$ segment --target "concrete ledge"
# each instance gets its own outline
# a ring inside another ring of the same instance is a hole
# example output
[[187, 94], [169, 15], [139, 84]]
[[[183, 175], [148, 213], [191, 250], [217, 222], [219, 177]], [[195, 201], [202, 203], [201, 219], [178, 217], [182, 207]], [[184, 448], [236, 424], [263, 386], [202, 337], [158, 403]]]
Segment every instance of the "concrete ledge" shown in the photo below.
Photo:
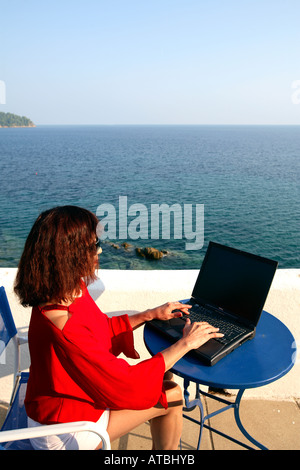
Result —
[[[103, 312], [111, 316], [126, 313], [130, 314], [163, 304], [168, 301], [189, 298], [199, 270], [163, 271], [159, 270], [149, 271], [99, 270], [99, 279], [88, 288], [92, 296]], [[300, 269], [277, 270], [266, 304], [265, 309], [283, 322], [291, 331], [299, 348], [300, 344], [300, 320], [299, 316], [300, 298]], [[281, 399], [300, 398], [300, 362], [298, 358], [291, 372], [281, 379], [265, 387], [248, 390], [245, 396], [256, 398]], [[13, 285], [16, 273], [16, 268], [0, 268], [0, 284], [5, 287], [18, 330], [22, 332], [28, 328], [31, 308], [23, 308], [19, 303], [13, 291]], [[10, 351], [8, 351], [5, 363], [0, 365], [0, 401], [9, 401], [12, 383], [12, 363]], [[136, 347], [143, 359], [150, 357], [143, 343], [142, 328], [135, 331]], [[27, 346], [22, 346], [22, 369], [26, 370], [29, 366], [29, 357]]]

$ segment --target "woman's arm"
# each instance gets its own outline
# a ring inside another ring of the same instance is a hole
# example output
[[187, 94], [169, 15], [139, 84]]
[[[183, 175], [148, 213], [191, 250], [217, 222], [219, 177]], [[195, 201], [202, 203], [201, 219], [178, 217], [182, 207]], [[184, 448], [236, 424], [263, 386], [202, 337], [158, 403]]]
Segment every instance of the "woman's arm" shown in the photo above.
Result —
[[146, 322], [154, 319], [165, 320], [182, 316], [182, 312], [188, 314], [188, 311], [191, 306], [187, 304], [185, 304], [178, 302], [169, 302], [161, 306], [151, 309], [149, 309], [143, 312], [129, 316], [128, 318], [132, 328], [135, 329], [142, 325]]
[[[171, 369], [175, 363], [183, 357], [187, 353], [193, 349], [196, 349], [211, 339], [225, 336], [219, 332], [219, 329], [212, 326], [206, 322], [197, 322], [191, 323], [187, 317], [185, 328], [184, 326], [183, 333], [182, 338], [168, 348], [161, 352], [164, 358], [165, 364], [165, 371]], [[146, 322], [154, 319], [167, 320], [182, 316], [182, 312], [188, 314], [188, 310], [192, 307], [190, 305], [179, 303], [181, 302], [169, 302], [161, 306], [129, 317], [129, 321], [133, 329], [137, 328]]]
[[172, 368], [175, 363], [182, 358], [185, 354], [193, 349], [196, 349], [205, 343], [209, 340], [214, 338], [223, 337], [224, 335], [220, 333], [218, 328], [216, 328], [205, 322], [198, 323], [198, 322], [191, 323], [189, 319], [186, 319], [186, 324], [183, 330], [183, 337], [175, 343], [166, 349], [161, 352], [164, 358], [165, 362], [165, 369], [166, 371]]

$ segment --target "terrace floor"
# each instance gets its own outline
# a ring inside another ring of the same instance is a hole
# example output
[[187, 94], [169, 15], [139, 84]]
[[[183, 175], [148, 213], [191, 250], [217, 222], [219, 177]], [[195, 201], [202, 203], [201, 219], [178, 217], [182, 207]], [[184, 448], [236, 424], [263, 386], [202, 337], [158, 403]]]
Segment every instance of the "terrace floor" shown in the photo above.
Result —
[[[300, 401], [294, 400], [286, 401], [254, 399], [244, 399], [241, 403], [240, 412], [241, 420], [248, 433], [270, 450], [300, 450]], [[112, 450], [151, 450], [151, 440], [149, 423], [145, 423], [126, 435], [112, 443]], [[235, 423], [233, 410], [232, 409], [212, 418], [208, 424], [217, 429], [244, 443], [252, 445], [243, 435]], [[200, 450], [240, 450], [242, 447], [204, 428], [201, 443]], [[182, 449], [186, 451], [195, 450], [197, 446], [199, 426], [184, 418], [182, 438]], [[204, 398], [204, 406], [207, 413], [212, 413], [222, 405], [208, 398]], [[199, 410], [195, 409], [189, 415], [199, 420]]]
[[[292, 399], [288, 401], [253, 399], [244, 399], [241, 404], [240, 413], [242, 422], [249, 434], [270, 450], [300, 450], [300, 401]], [[151, 450], [151, 439], [149, 423], [145, 423], [112, 443], [112, 450]], [[209, 420], [208, 424], [242, 442], [249, 444], [236, 425], [234, 418], [233, 410], [229, 410]], [[243, 448], [209, 430], [204, 428], [201, 443], [200, 450], [238, 450]], [[195, 450], [197, 446], [199, 428], [198, 425], [184, 418], [182, 438], [182, 450], [187, 451]], [[213, 412], [221, 405], [214, 401], [204, 397], [204, 408], [207, 414]], [[6, 412], [6, 405], [0, 402], [0, 425], [2, 425]], [[199, 412], [196, 408], [189, 415], [199, 420]]]

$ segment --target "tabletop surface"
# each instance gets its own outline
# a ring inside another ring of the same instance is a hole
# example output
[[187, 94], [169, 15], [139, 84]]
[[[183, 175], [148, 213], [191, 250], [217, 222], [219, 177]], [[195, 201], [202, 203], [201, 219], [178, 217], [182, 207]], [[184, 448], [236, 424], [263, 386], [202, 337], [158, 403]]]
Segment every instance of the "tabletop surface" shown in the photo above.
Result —
[[[245, 343], [213, 366], [206, 366], [189, 353], [176, 363], [172, 370], [176, 374], [191, 381], [220, 388], [237, 389], [255, 388], [268, 384], [282, 377], [293, 367], [295, 355], [295, 339], [289, 330], [282, 322], [272, 315], [263, 311], [257, 327], [255, 337]], [[144, 341], [149, 352], [153, 355], [170, 346], [170, 341], [165, 337], [154, 331], [146, 324], [144, 330]]]

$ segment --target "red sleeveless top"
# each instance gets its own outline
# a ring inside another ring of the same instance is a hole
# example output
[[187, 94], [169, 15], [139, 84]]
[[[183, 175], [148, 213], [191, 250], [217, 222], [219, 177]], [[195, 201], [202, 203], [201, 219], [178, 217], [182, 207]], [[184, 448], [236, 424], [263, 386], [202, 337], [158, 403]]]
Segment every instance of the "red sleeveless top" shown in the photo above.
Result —
[[[127, 361], [117, 357], [122, 351], [127, 357], [135, 358], [139, 357], [134, 349], [132, 329], [127, 315], [109, 318], [98, 308], [85, 287], [81, 297], [76, 299], [68, 308], [57, 305], [33, 308], [28, 335], [31, 362], [29, 378], [25, 400], [26, 413], [30, 418], [43, 424], [50, 424], [84, 420], [97, 421], [106, 408], [117, 410], [124, 409], [147, 409], [160, 402], [166, 409], [168, 405], [163, 387], [163, 380], [165, 365], [163, 357], [160, 353], [151, 358], [130, 366]], [[47, 318], [44, 311], [55, 308], [68, 310], [70, 317], [61, 331], [52, 321]]]

